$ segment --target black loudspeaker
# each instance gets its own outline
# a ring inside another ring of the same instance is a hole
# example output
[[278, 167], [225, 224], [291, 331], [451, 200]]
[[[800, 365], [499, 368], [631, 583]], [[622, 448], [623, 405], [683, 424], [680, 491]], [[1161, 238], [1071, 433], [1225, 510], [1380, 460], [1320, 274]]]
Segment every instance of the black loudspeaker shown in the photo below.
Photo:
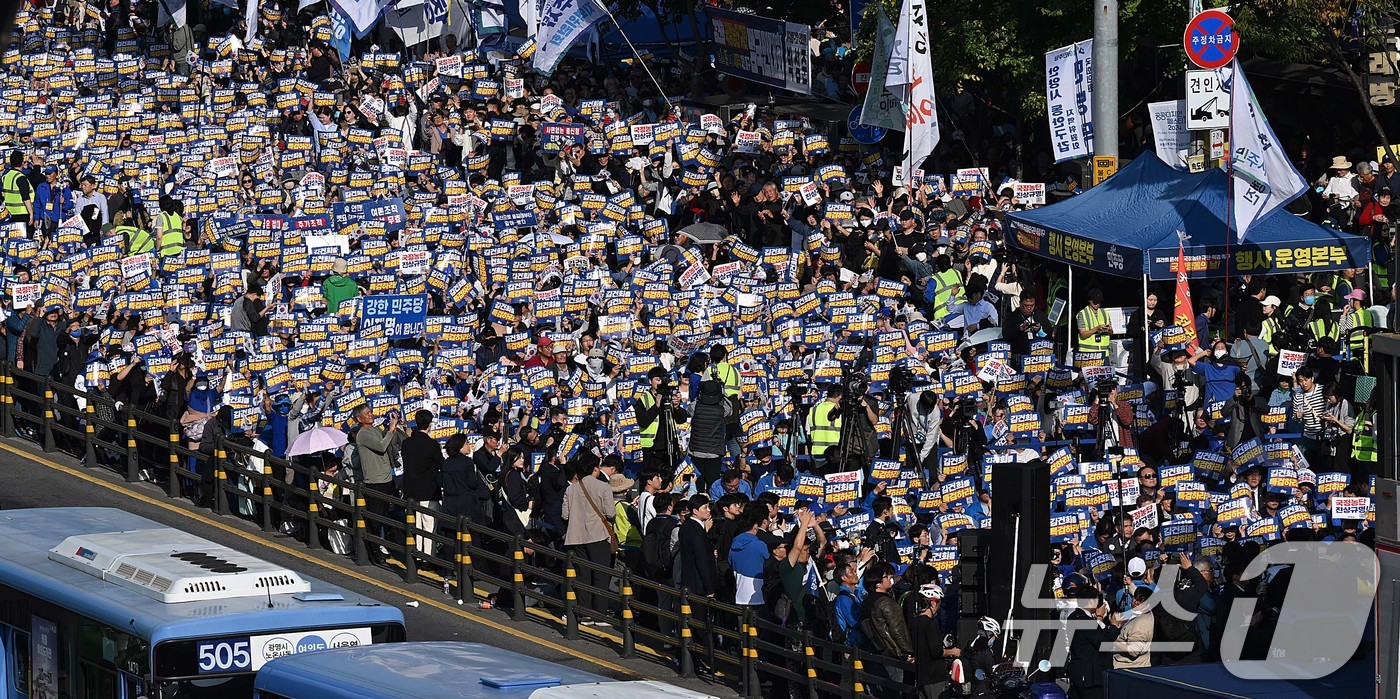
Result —
[[[994, 464], [992, 475], [993, 491], [992, 516], [986, 573], [989, 616], [1004, 625], [1010, 608], [1013, 619], [1034, 622], [1048, 621], [1055, 618], [1052, 588], [1053, 575], [1050, 569], [1050, 539], [1049, 522], [1051, 509], [1049, 476], [1050, 466], [1038, 459], [1027, 463]], [[1031, 661], [1032, 665], [1049, 655], [1053, 634], [1041, 633], [1033, 640], [1017, 634], [1022, 643], [1033, 643], [1036, 649]], [[1041, 571], [1039, 590], [1031, 598], [1048, 601], [1045, 606], [1026, 607], [1022, 602], [1032, 568]], [[1028, 628], [1013, 621], [1013, 627]]]

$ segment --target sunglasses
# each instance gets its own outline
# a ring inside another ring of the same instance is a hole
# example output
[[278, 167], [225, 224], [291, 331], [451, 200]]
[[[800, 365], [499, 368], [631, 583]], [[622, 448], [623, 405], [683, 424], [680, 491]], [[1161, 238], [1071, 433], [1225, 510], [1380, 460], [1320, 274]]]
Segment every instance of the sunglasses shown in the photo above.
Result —
[[1142, 474], [1142, 478], [1147, 479], [1156, 479], [1158, 474], [1152, 473], [1146, 473]]

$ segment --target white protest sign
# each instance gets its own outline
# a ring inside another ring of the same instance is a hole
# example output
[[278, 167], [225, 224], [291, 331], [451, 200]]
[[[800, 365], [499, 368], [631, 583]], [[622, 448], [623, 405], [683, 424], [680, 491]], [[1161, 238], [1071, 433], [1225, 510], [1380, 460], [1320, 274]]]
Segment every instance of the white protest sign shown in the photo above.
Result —
[[755, 154], [759, 152], [761, 140], [760, 134], [755, 131], [741, 131], [736, 133], [735, 144], [735, 148], [738, 152]]
[[153, 257], [151, 253], [144, 253], [124, 258], [121, 260], [121, 268], [123, 277], [128, 280], [140, 279], [141, 277], [150, 273], [152, 267]]
[[799, 192], [803, 199], [804, 203], [808, 206], [814, 206], [821, 202], [821, 197], [817, 186], [815, 182], [806, 182], [799, 188]]
[[1028, 204], [1045, 205], [1045, 183], [1033, 183], [1017, 182], [1014, 186], [1014, 198], [1017, 202]]
[[342, 255], [349, 255], [349, 236], [342, 234], [329, 234], [327, 235], [305, 235], [304, 241], [309, 253], [313, 251], [328, 249], [333, 248], [339, 250]]
[[426, 250], [403, 250], [398, 253], [399, 257], [399, 271], [402, 276], [419, 276], [427, 273], [430, 265], [430, 253]]
[[994, 383], [1003, 378], [1008, 378], [1014, 375], [1015, 371], [1002, 360], [998, 358], [992, 357], [985, 360], [979, 363], [979, 367], [978, 376], [979, 380], [986, 381]]
[[518, 99], [524, 96], [524, 82], [523, 78], [507, 78], [504, 85], [505, 95], [507, 99]]
[[906, 185], [906, 181], [903, 164], [894, 166], [891, 178], [891, 185], [897, 187]]
[[1306, 360], [1306, 354], [1300, 351], [1286, 350], [1280, 350], [1279, 355], [1279, 359], [1278, 374], [1284, 376], [1293, 376], [1298, 369], [1302, 367]]
[[206, 172], [213, 177], [218, 178], [232, 177], [236, 175], [237, 171], [237, 162], [235, 158], [231, 156], [217, 158], [211, 159], [206, 166]]
[[1139, 528], [1156, 529], [1158, 526], [1158, 510], [1155, 502], [1153, 503], [1148, 503], [1139, 508], [1129, 511], [1129, 515], [1135, 529]]
[[1367, 518], [1371, 498], [1365, 497], [1332, 497], [1331, 504], [1331, 511], [1333, 519], [1355, 519], [1359, 520]]
[[42, 295], [43, 286], [40, 284], [17, 284], [12, 286], [13, 308], [17, 310], [25, 308], [31, 307], [38, 302]]

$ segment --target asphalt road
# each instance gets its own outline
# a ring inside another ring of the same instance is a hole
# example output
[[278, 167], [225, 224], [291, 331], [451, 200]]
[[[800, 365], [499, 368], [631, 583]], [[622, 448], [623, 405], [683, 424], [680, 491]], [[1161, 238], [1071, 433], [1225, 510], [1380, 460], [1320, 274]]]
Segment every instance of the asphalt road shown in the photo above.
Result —
[[44, 454], [30, 442], [0, 439], [0, 507], [7, 509], [35, 507], [86, 506], [119, 508], [400, 607], [406, 617], [409, 640], [453, 640], [481, 642], [615, 679], [657, 679], [727, 699], [738, 694], [726, 686], [703, 679], [681, 680], [674, 671], [655, 661], [620, 658], [614, 650], [593, 640], [566, 641], [561, 632], [538, 621], [512, 622], [504, 612], [478, 609], [469, 601], [463, 606], [437, 588], [422, 584], [409, 586], [388, 569], [355, 566], [348, 559], [308, 547], [286, 536], [265, 534], [244, 520], [190, 507], [186, 500], [173, 500], [149, 484], [128, 484], [105, 469], [86, 469], [64, 454]]

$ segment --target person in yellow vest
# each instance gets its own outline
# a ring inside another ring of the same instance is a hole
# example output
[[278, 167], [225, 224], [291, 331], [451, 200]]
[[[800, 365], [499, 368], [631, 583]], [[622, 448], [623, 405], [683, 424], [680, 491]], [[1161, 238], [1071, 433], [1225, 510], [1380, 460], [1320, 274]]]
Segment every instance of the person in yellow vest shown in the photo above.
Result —
[[26, 158], [22, 150], [13, 150], [9, 157], [9, 166], [0, 176], [0, 193], [3, 193], [3, 204], [7, 223], [24, 223], [26, 227], [26, 234], [32, 234], [34, 188], [29, 179], [22, 170]]
[[1314, 346], [1321, 340], [1325, 338], [1337, 343], [1341, 335], [1338, 324], [1331, 319], [1331, 307], [1329, 299], [1325, 297], [1318, 297], [1315, 302], [1312, 319], [1307, 323], [1308, 335]]
[[1271, 356], [1277, 354], [1277, 349], [1273, 344], [1274, 336], [1280, 328], [1281, 323], [1277, 315], [1281, 301], [1277, 295], [1268, 295], [1261, 303], [1263, 316], [1259, 338], [1268, 345], [1268, 351]]
[[738, 369], [727, 361], [728, 349], [722, 345], [713, 345], [710, 351], [710, 377], [722, 384], [726, 401], [730, 404], [731, 411], [726, 421], [725, 435], [726, 449], [731, 455], [737, 457], [740, 451], [738, 438], [741, 431], [739, 417], [742, 410], [741, 398], [742, 386], [742, 378]]
[[163, 258], [177, 255], [184, 250], [185, 242], [184, 224], [181, 214], [182, 205], [172, 197], [162, 196], [159, 201], [160, 212], [155, 221], [155, 237], [159, 242], [159, 256]]
[[951, 315], [954, 306], [963, 301], [963, 278], [957, 270], [952, 268], [951, 255], [945, 254], [935, 258], [936, 271], [926, 283], [935, 286], [932, 295], [932, 317], [939, 320]]
[[1360, 358], [1365, 349], [1365, 334], [1361, 332], [1351, 333], [1354, 330], [1376, 326], [1370, 310], [1365, 307], [1366, 293], [1363, 289], [1354, 289], [1343, 298], [1348, 303], [1339, 322], [1339, 331], [1353, 358]]
[[[648, 389], [636, 395], [636, 414], [643, 455], [643, 467], [654, 469], [663, 475], [665, 480], [669, 482], [673, 476], [676, 463], [682, 452], [676, 443], [675, 425], [688, 420], [688, 414], [679, 407], [680, 397], [676, 386], [671, 383], [668, 400], [662, 387], [669, 382], [669, 375], [664, 368], [657, 366], [648, 371]], [[669, 414], [671, 420], [664, 419]]]
[[1103, 307], [1102, 291], [1096, 288], [1088, 291], [1087, 296], [1088, 304], [1076, 314], [1076, 328], [1078, 335], [1077, 349], [1082, 351], [1109, 352], [1112, 329], [1107, 312]]
[[814, 463], [827, 456], [828, 449], [837, 447], [840, 440], [842, 419], [840, 413], [844, 390], [840, 383], [828, 386], [826, 398], [813, 407], [808, 413], [807, 430], [810, 442], [810, 453]]
[[1370, 476], [1376, 474], [1378, 463], [1378, 450], [1374, 430], [1374, 410], [1369, 401], [1362, 404], [1355, 417], [1351, 432], [1351, 443], [1352, 475], [1354, 480], [1363, 483], [1368, 482]]
[[151, 252], [155, 249], [155, 240], [151, 234], [142, 224], [143, 217], [138, 215], [132, 222], [134, 225], [123, 224], [112, 227], [112, 232], [121, 234], [126, 243], [128, 256]]

